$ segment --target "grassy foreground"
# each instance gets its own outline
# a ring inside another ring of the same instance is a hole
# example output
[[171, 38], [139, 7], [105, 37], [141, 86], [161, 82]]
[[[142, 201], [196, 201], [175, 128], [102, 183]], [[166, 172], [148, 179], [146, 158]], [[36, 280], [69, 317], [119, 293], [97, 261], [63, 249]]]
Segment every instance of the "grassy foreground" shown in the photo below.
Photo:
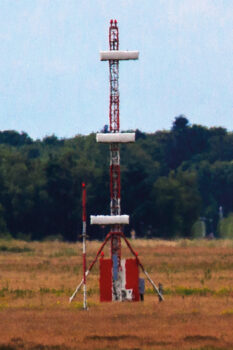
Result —
[[[165, 295], [165, 302], [159, 303], [150, 286], [147, 282], [144, 303], [99, 303], [98, 286], [98, 262], [88, 278], [88, 291], [89, 311], [82, 311], [82, 293], [78, 294], [74, 302], [69, 305], [69, 297], [82, 277], [82, 251], [81, 244], [72, 244], [57, 242], [36, 242], [8, 241], [0, 240], [0, 350], [29, 349], [40, 350], [97, 349], [183, 349], [204, 350], [233, 349], [233, 241], [175, 241], [170, 242], [155, 240], [136, 240], [132, 243], [146, 269], [156, 283], [160, 282], [164, 285]], [[88, 242], [88, 262], [91, 262], [101, 242]], [[127, 249], [123, 246], [123, 256], [130, 256]], [[105, 247], [105, 256], [108, 256], [108, 247]]]

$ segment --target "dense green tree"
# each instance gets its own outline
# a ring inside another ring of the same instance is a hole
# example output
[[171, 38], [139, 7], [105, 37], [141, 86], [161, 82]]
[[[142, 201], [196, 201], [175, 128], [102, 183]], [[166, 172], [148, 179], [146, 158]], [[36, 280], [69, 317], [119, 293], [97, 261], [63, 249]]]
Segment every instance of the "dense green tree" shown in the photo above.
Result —
[[188, 119], [183, 115], [181, 115], [176, 117], [175, 116], [175, 121], [173, 122], [172, 131], [177, 132], [182, 132], [188, 127], [189, 123]]
[[[137, 143], [129, 145], [121, 145], [121, 176], [122, 212], [130, 215], [130, 226], [125, 228], [127, 235], [132, 227], [138, 235], [169, 238], [180, 236], [189, 237], [193, 223], [201, 217], [206, 223], [208, 232], [217, 232], [219, 217], [219, 206], [223, 207], [224, 216], [230, 216], [233, 210], [233, 134], [222, 127], [209, 128], [199, 125], [192, 125], [185, 116], [181, 115], [175, 118], [170, 131], [159, 131], [149, 134], [136, 130]], [[61, 235], [64, 240], [76, 240], [81, 231], [81, 185], [84, 180], [87, 184], [88, 214], [109, 214], [109, 145], [96, 144], [95, 133], [87, 136], [79, 135], [69, 139], [59, 139], [55, 135], [47, 136], [42, 140], [33, 141], [26, 133], [8, 130], [0, 132], [0, 233], [8, 232], [15, 237], [27, 236], [33, 239], [43, 239], [48, 236]], [[101, 239], [107, 230], [96, 226], [88, 226], [90, 238]]]
[[172, 237], [190, 237], [192, 226], [200, 214], [201, 206], [201, 198], [197, 186], [196, 174], [193, 172], [178, 172], [176, 175], [172, 170], [168, 177], [160, 177], [155, 183], [153, 189], [153, 194], [155, 202], [155, 211], [156, 221], [154, 222], [155, 228], [157, 225], [157, 231], [161, 237], [171, 238]]
[[27, 144], [32, 144], [33, 141], [32, 140], [28, 135], [27, 133], [23, 132], [19, 133], [13, 130], [8, 130], [0, 132], [0, 144], [9, 144], [9, 145], [18, 147]]

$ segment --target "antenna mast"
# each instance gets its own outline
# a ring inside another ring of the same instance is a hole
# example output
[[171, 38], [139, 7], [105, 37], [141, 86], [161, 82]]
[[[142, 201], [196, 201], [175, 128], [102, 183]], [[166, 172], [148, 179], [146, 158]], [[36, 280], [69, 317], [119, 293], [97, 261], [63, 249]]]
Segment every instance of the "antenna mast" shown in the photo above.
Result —
[[[110, 100], [109, 98], [109, 133], [96, 133], [96, 141], [102, 143], [108, 143], [110, 148], [110, 215], [91, 215], [90, 220], [90, 224], [105, 225], [110, 225], [110, 230], [97, 253], [95, 258], [86, 271], [84, 270], [83, 278], [70, 298], [71, 302], [81, 286], [86, 283], [86, 278], [90, 272], [100, 255], [100, 301], [129, 300], [139, 301], [139, 273], [138, 268], [140, 267], [158, 295], [161, 301], [163, 296], [146, 271], [140, 261], [137, 254], [133, 249], [123, 233], [123, 225], [129, 224], [129, 215], [121, 215], [121, 195], [120, 172], [120, 143], [130, 143], [135, 142], [135, 133], [120, 133], [120, 126], [119, 103], [119, 60], [137, 60], [139, 55], [139, 51], [119, 51], [119, 34], [117, 20], [111, 20], [109, 30], [109, 51], [100, 51], [100, 61], [109, 61]], [[134, 259], [121, 259], [121, 239], [123, 239], [131, 252], [134, 256]], [[111, 258], [106, 259], [101, 254], [108, 241], [110, 241], [111, 249]]]
[[[120, 154], [119, 143], [111, 143], [110, 147], [110, 211], [111, 215], [121, 215], [121, 204], [120, 171]], [[111, 59], [113, 60], [109, 60], [110, 97], [109, 106], [109, 128], [111, 133], [119, 133], [120, 129], [119, 106], [119, 60], [115, 60]], [[121, 253], [121, 239], [119, 235], [114, 235], [114, 232], [121, 232], [122, 229], [121, 225], [111, 225], [111, 232], [113, 233], [111, 237], [111, 254], [113, 266], [113, 271], [117, 271], [120, 267]], [[119, 50], [119, 33], [116, 19], [115, 21], [111, 20], [109, 30], [109, 47], [110, 51]], [[117, 272], [113, 276], [117, 277]]]
[[104, 51], [100, 53], [100, 58], [102, 61], [109, 60], [109, 77], [110, 87], [109, 110], [109, 134], [97, 134], [97, 142], [108, 142], [110, 145], [110, 217], [91, 217], [91, 223], [103, 224], [109, 224], [110, 226], [111, 257], [112, 269], [112, 300], [121, 300], [122, 296], [122, 279], [121, 246], [121, 240], [123, 233], [123, 224], [129, 224], [129, 215], [121, 215], [121, 194], [120, 171], [120, 143], [127, 143], [135, 141], [135, 133], [120, 133], [119, 90], [119, 60], [123, 60], [138, 59], [139, 51], [119, 51], [119, 34], [118, 25], [116, 20], [111, 20], [109, 30], [109, 51]]

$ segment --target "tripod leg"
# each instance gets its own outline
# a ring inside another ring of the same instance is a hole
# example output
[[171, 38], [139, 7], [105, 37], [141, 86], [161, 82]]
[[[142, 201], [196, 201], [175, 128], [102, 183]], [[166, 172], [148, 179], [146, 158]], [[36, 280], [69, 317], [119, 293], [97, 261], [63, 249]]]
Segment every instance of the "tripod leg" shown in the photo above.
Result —
[[[111, 236], [111, 232], [106, 236], [105, 240], [99, 249], [97, 253], [95, 258], [90, 265], [88, 270], [86, 272], [86, 278], [95, 264], [104, 247]], [[74, 298], [77, 293], [83, 284], [84, 283], [84, 279], [82, 279], [78, 286], [76, 288], [74, 292], [70, 298], [69, 297], [69, 302], [71, 302]]]

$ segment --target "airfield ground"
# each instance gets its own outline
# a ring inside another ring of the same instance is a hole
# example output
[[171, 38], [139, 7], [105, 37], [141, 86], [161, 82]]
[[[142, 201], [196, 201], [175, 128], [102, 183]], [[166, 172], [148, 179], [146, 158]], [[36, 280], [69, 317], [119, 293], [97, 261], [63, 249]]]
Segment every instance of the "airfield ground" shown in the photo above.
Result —
[[[125, 349], [177, 349], [208, 350], [233, 349], [233, 241], [204, 240], [196, 241], [181, 240], [177, 241], [139, 240], [131, 241], [146, 268], [155, 282], [164, 284], [165, 302], [159, 303], [149, 283], [146, 283], [145, 301], [138, 303], [99, 303], [98, 286], [98, 263], [88, 278], [88, 293], [89, 311], [82, 311], [82, 293], [78, 294], [73, 303], [69, 304], [69, 297], [81, 279], [82, 269], [81, 244], [71, 244], [59, 242], [34, 242], [10, 241], [0, 240], [0, 350], [30, 349], [39, 350], [101, 349], [105, 350]], [[89, 242], [88, 247], [88, 261], [91, 262], [101, 242]], [[123, 254], [130, 256], [127, 249], [123, 247]], [[104, 255], [108, 254], [107, 247]]]

